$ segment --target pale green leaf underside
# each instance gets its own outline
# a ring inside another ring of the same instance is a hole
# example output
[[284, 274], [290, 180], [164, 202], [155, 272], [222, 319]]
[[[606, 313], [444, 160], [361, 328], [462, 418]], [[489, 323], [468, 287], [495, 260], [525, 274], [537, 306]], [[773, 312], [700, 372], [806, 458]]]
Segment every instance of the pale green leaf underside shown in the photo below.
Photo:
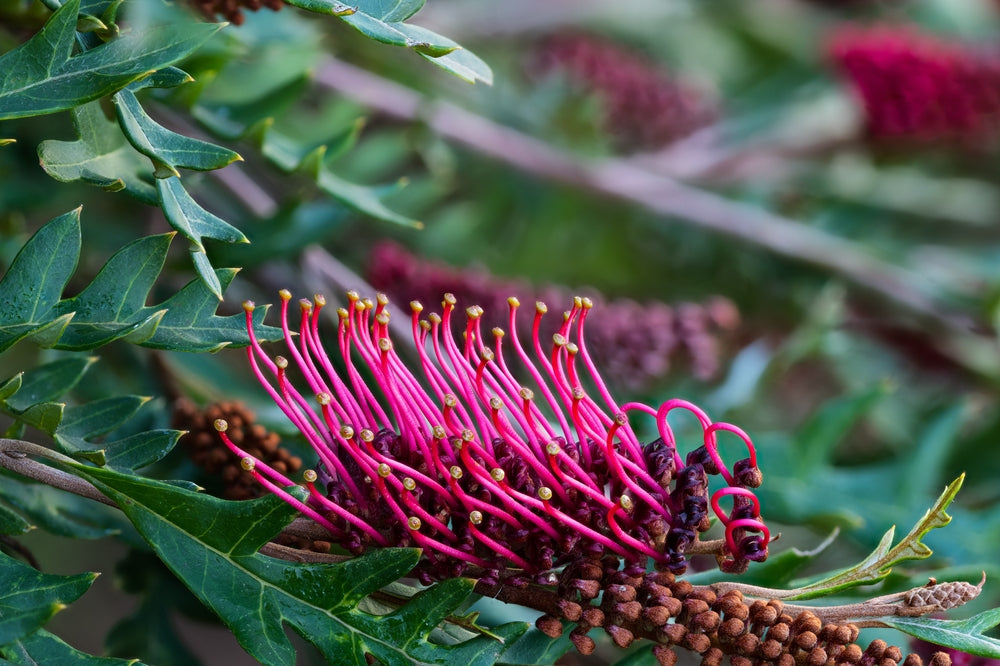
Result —
[[903, 617], [879, 618], [886, 624], [917, 638], [939, 645], [952, 648], [960, 651], [993, 659], [1000, 659], [1000, 640], [983, 634], [1000, 623], [1000, 608], [994, 608], [964, 620], [946, 620], [930, 617], [909, 618]]

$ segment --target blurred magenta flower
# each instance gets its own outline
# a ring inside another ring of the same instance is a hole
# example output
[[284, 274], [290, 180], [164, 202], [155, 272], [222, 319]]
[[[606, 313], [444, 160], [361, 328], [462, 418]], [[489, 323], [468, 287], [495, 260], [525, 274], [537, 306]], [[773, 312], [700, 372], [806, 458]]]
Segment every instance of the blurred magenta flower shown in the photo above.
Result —
[[612, 135], [619, 147], [631, 150], [641, 149], [652, 150], [660, 148], [713, 122], [717, 115], [714, 102], [701, 90], [689, 83], [682, 81], [628, 48], [597, 36], [583, 33], [565, 33], [551, 36], [541, 42], [532, 55], [531, 69], [547, 74], [555, 72], [565, 75], [572, 84], [599, 97], [603, 104], [605, 129]]
[[[224, 420], [215, 424], [226, 444], [262, 484], [327, 529], [335, 543], [356, 554], [371, 546], [417, 545], [425, 551], [420, 574], [427, 581], [460, 574], [475, 566], [479, 577], [498, 581], [510, 567], [540, 578], [552, 568], [585, 557], [617, 556], [634, 568], [645, 568], [648, 557], [659, 567], [679, 574], [687, 567], [686, 551], [709, 526], [710, 510], [722, 524], [723, 538], [714, 551], [725, 571], [742, 571], [749, 561], [765, 560], [770, 536], [752, 489], [761, 483], [754, 445], [740, 427], [712, 421], [698, 406], [675, 398], [655, 407], [639, 403], [618, 404], [610, 394], [587, 349], [583, 331], [593, 304], [577, 297], [549, 342], [544, 344], [538, 332], [547, 307], [535, 304], [531, 340], [522, 341], [516, 331], [520, 303], [509, 298], [508, 329], [482, 330], [483, 309], [473, 306], [466, 309], [461, 335], [454, 334], [456, 298], [446, 293], [441, 311], [421, 320], [422, 305], [411, 302], [415, 368], [398, 355], [388, 332], [388, 300], [381, 294], [374, 302], [349, 292], [349, 307], [340, 309], [335, 353], [331, 359], [320, 339], [319, 322], [325, 299], [299, 301], [300, 319], [297, 334], [288, 325], [290, 293], [281, 291], [281, 321], [289, 356], [270, 358], [253, 335], [251, 302], [246, 303], [250, 365], [263, 386], [315, 450], [320, 465], [304, 475], [309, 498], [301, 500], [286, 489], [294, 482], [265, 463], [248, 455], [226, 436]], [[702, 432], [700, 445], [683, 457], [667, 418], [678, 409], [693, 414]], [[643, 445], [627, 416], [648, 417], [660, 436]], [[719, 438], [730, 439], [745, 455], [728, 466], [719, 451]], [[721, 486], [710, 494], [708, 476], [721, 476]], [[303, 389], [294, 386], [290, 373], [302, 378]]]
[[852, 26], [841, 29], [831, 37], [830, 54], [834, 62], [851, 83], [864, 107], [869, 135], [877, 138], [944, 139], [976, 140], [984, 138], [995, 132], [1000, 121], [1000, 59], [970, 47], [922, 32], [906, 25]]

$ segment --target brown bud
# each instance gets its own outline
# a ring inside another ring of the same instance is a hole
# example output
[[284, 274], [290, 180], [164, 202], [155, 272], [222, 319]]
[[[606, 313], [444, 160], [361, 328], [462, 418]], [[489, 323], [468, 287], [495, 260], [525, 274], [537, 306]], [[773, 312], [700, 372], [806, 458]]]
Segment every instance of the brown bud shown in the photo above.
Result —
[[720, 617], [718, 613], [708, 610], [694, 616], [691, 621], [691, 625], [692, 629], [706, 633], [713, 633], [720, 627]]
[[560, 637], [563, 632], [563, 627], [561, 622], [558, 618], [547, 614], [540, 617], [536, 620], [536, 627], [547, 636], [554, 639]]
[[592, 627], [601, 626], [604, 624], [605, 618], [604, 612], [597, 608], [589, 607], [583, 611], [582, 618], [583, 622]]
[[687, 597], [693, 591], [693, 585], [689, 582], [685, 580], [677, 581], [672, 585], [672, 591], [674, 596], [683, 599]]
[[795, 633], [810, 632], [814, 634], [820, 631], [822, 624], [821, 620], [814, 614], [809, 611], [803, 611], [797, 615], [792, 624], [792, 628]]
[[595, 641], [585, 634], [579, 634], [574, 631], [570, 633], [570, 639], [580, 654], [587, 655], [592, 654], [596, 646]]
[[781, 643], [785, 643], [788, 639], [790, 635], [790, 625], [785, 623], [780, 623], [774, 625], [768, 629], [767, 637], [778, 641]]
[[768, 661], [772, 661], [778, 657], [784, 650], [784, 646], [779, 642], [773, 639], [767, 639], [762, 642], [759, 648], [761, 656]]
[[667, 610], [672, 617], [679, 615], [682, 609], [682, 602], [678, 599], [674, 597], [668, 597], [659, 600], [658, 603]]
[[689, 599], [699, 599], [710, 605], [714, 604], [717, 600], [717, 595], [712, 589], [705, 587], [694, 589], [688, 596]]
[[803, 631], [796, 636], [794, 640], [795, 645], [804, 650], [810, 650], [814, 648], [818, 640], [817, 635], [811, 631]]
[[903, 662], [903, 666], [924, 666], [921, 657], [916, 654], [912, 653], [908, 654]]
[[722, 622], [719, 629], [720, 636], [731, 638], [741, 635], [745, 629], [745, 623], [741, 620], [737, 618], [729, 618]]
[[642, 611], [642, 604], [636, 601], [632, 601], [628, 602], [615, 604], [614, 609], [615, 616], [620, 616], [621, 619], [630, 622], [634, 622], [639, 618]]
[[857, 664], [862, 655], [862, 651], [859, 645], [852, 643], [845, 646], [844, 650], [836, 658], [838, 663], [842, 663]]
[[874, 639], [869, 645], [864, 654], [870, 658], [877, 661], [881, 658], [887, 647], [886, 641], [879, 639]]
[[828, 661], [828, 656], [825, 650], [821, 647], [814, 647], [809, 653], [806, 662], [807, 666], [823, 666]]
[[892, 659], [887, 657], [883, 657], [878, 663], [878, 666], [898, 666], [898, 663]]
[[688, 632], [687, 628], [683, 625], [672, 623], [661, 626], [657, 634], [662, 637], [664, 643], [679, 644], [684, 638]]
[[928, 666], [951, 666], [952, 662], [950, 655], [945, 652], [935, 652], [931, 657]]
[[737, 651], [741, 654], [752, 656], [757, 649], [760, 641], [756, 635], [747, 633], [737, 637], [734, 643]]
[[690, 616], [694, 616], [698, 614], [709, 610], [710, 608], [706, 602], [700, 599], [688, 597], [683, 602], [683, 607], [686, 613]]
[[578, 579], [570, 581], [570, 587], [579, 591], [582, 598], [586, 600], [594, 599], [601, 591], [600, 580]]
[[634, 634], [630, 630], [617, 625], [611, 624], [605, 628], [606, 632], [610, 635], [615, 644], [620, 648], [626, 648], [634, 641]]
[[730, 662], [732, 666], [753, 666], [753, 660], [742, 656], [735, 655], [730, 657]]
[[750, 618], [752, 623], [760, 627], [768, 627], [773, 625], [777, 620], [779, 615], [777, 609], [767, 605], [765, 605], [755, 612], [752, 607], [750, 611]]
[[581, 579], [592, 580], [600, 580], [603, 575], [603, 570], [601, 566], [597, 564], [589, 562], [584, 562], [577, 564], [574, 568], [574, 572], [576, 576]]
[[636, 597], [636, 590], [633, 586], [618, 584], [613, 584], [605, 587], [605, 595], [616, 601], [627, 602], [633, 601]]
[[700, 654], [708, 650], [711, 646], [711, 640], [709, 636], [703, 634], [688, 632], [681, 644], [685, 647]]
[[560, 611], [562, 618], [572, 622], [576, 622], [581, 618], [583, 610], [582, 606], [578, 603], [565, 599], [558, 599], [557, 604]]
[[745, 605], [742, 600], [742, 593], [738, 597], [730, 592], [727, 592], [723, 597], [719, 598], [715, 606], [717, 610], [729, 616]]
[[902, 653], [899, 647], [892, 645], [893, 646], [888, 646], [883, 654], [883, 658], [887, 658], [892, 660], [898, 662], [902, 660]]
[[669, 620], [671, 616], [668, 610], [662, 606], [648, 606], [643, 610], [642, 617], [656, 627], [666, 624]]
[[777, 659], [776, 666], [796, 666], [796, 661], [795, 657], [787, 652], [783, 652]]
[[701, 666], [721, 666], [724, 654], [718, 647], [712, 647], [703, 654], [702, 657]]
[[655, 645], [652, 651], [654, 656], [657, 660], [659, 666], [675, 666], [678, 658], [677, 654], [668, 645]]

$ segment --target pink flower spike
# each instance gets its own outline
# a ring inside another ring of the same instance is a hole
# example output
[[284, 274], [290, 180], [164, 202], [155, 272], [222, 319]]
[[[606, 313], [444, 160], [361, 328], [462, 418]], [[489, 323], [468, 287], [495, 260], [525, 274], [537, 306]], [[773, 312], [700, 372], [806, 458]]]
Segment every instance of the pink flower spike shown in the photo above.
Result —
[[478, 511], [471, 511], [469, 519], [469, 530], [475, 538], [484, 544], [491, 550], [523, 569], [530, 570], [533, 568], [528, 562], [500, 543], [481, 532], [476, 525], [482, 522], [483, 518], [482, 513]]
[[714, 513], [725, 526], [730, 523], [730, 515], [723, 511], [720, 505], [720, 499], [724, 496], [737, 496], [745, 498], [750, 501], [754, 508], [754, 518], [759, 517], [760, 513], [760, 506], [759, 501], [755, 495], [750, 491], [744, 488], [728, 486], [715, 491], [711, 498], [711, 505]]

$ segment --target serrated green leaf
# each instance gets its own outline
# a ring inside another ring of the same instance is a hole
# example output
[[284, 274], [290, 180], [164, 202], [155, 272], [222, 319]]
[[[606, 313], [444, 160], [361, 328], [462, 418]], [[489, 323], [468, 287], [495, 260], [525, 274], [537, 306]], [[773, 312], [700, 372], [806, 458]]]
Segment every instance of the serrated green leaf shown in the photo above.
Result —
[[7, 406], [16, 411], [22, 411], [36, 404], [55, 400], [73, 388], [96, 360], [96, 357], [70, 356], [37, 367], [22, 373], [19, 390], [5, 401]]
[[75, 269], [80, 247], [79, 209], [54, 219], [39, 229], [18, 253], [0, 284], [0, 351], [4, 350], [49, 322], [48, 314], [57, 302], [64, 286]]
[[[215, 315], [219, 300], [206, 286], [202, 280], [193, 280], [172, 297], [159, 306], [167, 311], [155, 333], [143, 346], [180, 351], [217, 351], [231, 344], [242, 346], [249, 344], [249, 337], [246, 330], [245, 317], [243, 313], [226, 316]], [[263, 321], [268, 306], [261, 306], [254, 311], [253, 316], [256, 335], [263, 340], [276, 340], [282, 337], [280, 329], [264, 325]], [[224, 291], [237, 273], [237, 269], [217, 269], [216, 274]]]
[[122, 471], [137, 470], [156, 462], [172, 450], [183, 433], [176, 430], [154, 430], [140, 433], [105, 444], [105, 466]]
[[150, 399], [138, 396], [116, 396], [65, 409], [61, 423], [54, 433], [54, 437], [61, 450], [69, 455], [74, 455], [84, 452], [103, 450], [103, 446], [96, 446], [87, 440], [108, 432], [118, 427], [134, 416], [137, 411]]
[[0, 552], [0, 646], [6, 645], [23, 638], [39, 628], [62, 607], [76, 600], [89, 589], [97, 574], [87, 573], [68, 576], [45, 574]]
[[555, 664], [560, 657], [573, 648], [573, 644], [569, 638], [569, 631], [565, 632], [558, 638], [551, 638], [535, 628], [531, 628], [523, 635], [515, 641], [505, 650], [497, 664], [501, 666], [518, 666], [542, 664]]
[[983, 634], [1000, 623], [1000, 607], [983, 612], [965, 620], [946, 620], [929, 617], [896, 617], [878, 618], [889, 626], [922, 640], [970, 654], [1000, 660], [1000, 640]]
[[36, 526], [57, 535], [77, 539], [96, 539], [126, 533], [131, 535], [132, 540], [137, 539], [127, 520], [114, 508], [96, 504], [90, 500], [44, 484], [24, 480], [20, 477], [4, 474], [0, 479], [0, 496], [19, 511]]
[[892, 547], [895, 528], [888, 530], [876, 548], [860, 563], [834, 575], [811, 584], [800, 587], [787, 599], [807, 599], [826, 595], [858, 585], [874, 583], [884, 579], [899, 562], [914, 559], [925, 559], [933, 553], [926, 545], [922, 543], [922, 539], [930, 530], [947, 525], [952, 519], [945, 511], [961, 487], [965, 475], [963, 474], [943, 490], [935, 503], [900, 542]]
[[36, 666], [40, 664], [58, 664], [62, 666], [130, 666], [142, 664], [138, 659], [123, 659], [94, 656], [83, 652], [72, 647], [53, 634], [41, 629], [15, 643], [1, 648], [0, 655], [8, 663], [23, 666]]
[[0, 57], [0, 120], [46, 114], [73, 108], [114, 92], [158, 69], [171, 65], [193, 52], [218, 30], [219, 26], [202, 23], [179, 25], [155, 26], [137, 33], [122, 36], [72, 57], [80, 0], [68, 0], [53, 15], [43, 28], [28, 41]]
[[64, 403], [50, 403], [52, 402], [33, 405], [19, 414], [17, 418], [19, 421], [49, 434], [54, 433], [62, 419], [63, 412], [65, 408]]
[[158, 201], [153, 184], [153, 172], [149, 160], [127, 142], [117, 123], [106, 118], [98, 101], [73, 108], [72, 115], [79, 140], [73, 141], [45, 140], [39, 146], [38, 153], [41, 166], [51, 177], [62, 182], [80, 181], [115, 192], [124, 190], [144, 203], [156, 205]]
[[58, 342], [59, 348], [73, 350], [92, 349], [125, 336], [139, 336], [138, 331], [158, 322], [158, 317], [144, 309], [146, 299], [162, 268], [173, 234], [163, 234], [141, 238], [127, 245], [112, 256], [89, 285], [75, 297], [61, 301], [53, 310], [58, 313], [75, 312], [74, 317]]
[[[365, 663], [365, 653], [387, 664], [454, 663], [491, 664], [504, 647], [496, 640], [481, 636], [456, 646], [437, 646], [427, 641], [428, 626], [455, 610], [471, 589], [472, 582], [454, 578], [437, 591], [434, 587], [394, 613], [380, 618], [356, 609], [362, 598], [407, 573], [419, 560], [419, 551], [411, 549], [380, 549], [360, 558], [333, 564], [292, 563], [263, 556], [255, 552], [295, 516], [295, 510], [274, 495], [250, 502], [228, 502], [139, 477], [124, 475], [109, 470], [66, 466], [99, 486], [122, 509], [159, 556], [192, 591], [224, 620], [246, 650], [265, 665], [294, 663], [294, 650], [281, 627], [286, 622], [312, 642], [330, 663]], [[499, 631], [506, 639], [524, 630], [520, 625]]]
[[183, 168], [204, 171], [221, 168], [235, 161], [242, 159], [236, 152], [208, 142], [185, 136], [164, 128], [149, 117], [134, 94], [127, 89], [115, 94], [112, 98], [120, 125], [127, 139], [136, 150], [150, 158], [157, 164], [167, 168], [175, 176], [179, 175], [177, 168]]

